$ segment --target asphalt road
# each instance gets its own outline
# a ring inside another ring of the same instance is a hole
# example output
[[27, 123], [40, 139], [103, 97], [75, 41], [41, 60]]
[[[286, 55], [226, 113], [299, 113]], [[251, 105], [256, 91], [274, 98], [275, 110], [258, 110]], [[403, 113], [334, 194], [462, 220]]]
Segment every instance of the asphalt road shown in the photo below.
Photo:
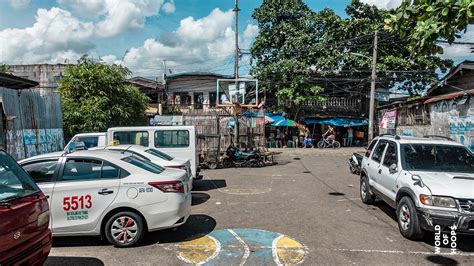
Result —
[[140, 247], [121, 249], [115, 248], [97, 239], [88, 237], [76, 237], [56, 238], [47, 265], [120, 265], [135, 264], [175, 265], [206, 262], [210, 265], [267, 265], [301, 263], [305, 265], [326, 264], [464, 264], [474, 264], [474, 236], [456, 236], [457, 254], [451, 254], [451, 249], [441, 248], [439, 255], [435, 253], [435, 234], [427, 234], [422, 241], [405, 240], [400, 234], [395, 219], [395, 211], [381, 201], [370, 207], [362, 203], [359, 197], [359, 177], [349, 173], [346, 161], [352, 152], [361, 149], [320, 150], [314, 149], [282, 149], [276, 158], [279, 164], [274, 166], [261, 168], [242, 168], [211, 170], [204, 171], [204, 179], [195, 185], [192, 214], [188, 222], [177, 230], [166, 230], [149, 234]]

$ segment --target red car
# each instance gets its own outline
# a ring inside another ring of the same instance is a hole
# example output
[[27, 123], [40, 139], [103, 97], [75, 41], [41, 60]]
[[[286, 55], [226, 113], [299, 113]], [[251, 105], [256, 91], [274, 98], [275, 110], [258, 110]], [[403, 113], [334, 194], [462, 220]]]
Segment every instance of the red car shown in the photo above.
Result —
[[31, 178], [16, 162], [13, 158], [4, 151], [0, 149], [0, 265], [42, 265], [47, 258], [51, 248], [52, 241], [49, 226], [49, 209], [46, 197]]

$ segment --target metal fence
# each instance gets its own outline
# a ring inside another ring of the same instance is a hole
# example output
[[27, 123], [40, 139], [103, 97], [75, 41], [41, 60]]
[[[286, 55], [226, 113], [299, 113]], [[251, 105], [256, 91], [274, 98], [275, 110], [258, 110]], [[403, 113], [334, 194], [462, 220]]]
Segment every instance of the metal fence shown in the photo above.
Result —
[[2, 113], [2, 118], [4, 122], [1, 131], [3, 141], [0, 145], [17, 160], [33, 156], [40, 154], [62, 150], [64, 143], [62, 115], [59, 95], [55, 93], [42, 96], [36, 90], [16, 90], [5, 88], [0, 88], [0, 95], [3, 108]]

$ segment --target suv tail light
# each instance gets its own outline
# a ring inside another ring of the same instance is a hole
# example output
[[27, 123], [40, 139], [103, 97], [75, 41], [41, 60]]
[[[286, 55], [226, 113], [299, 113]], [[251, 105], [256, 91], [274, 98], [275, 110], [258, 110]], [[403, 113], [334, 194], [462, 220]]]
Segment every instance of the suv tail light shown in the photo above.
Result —
[[173, 165], [169, 166], [165, 166], [166, 168], [170, 168], [181, 169], [186, 171], [187, 169], [185, 165]]
[[161, 182], [150, 182], [148, 183], [149, 185], [154, 187], [165, 193], [184, 193], [184, 184], [180, 181], [163, 181]]

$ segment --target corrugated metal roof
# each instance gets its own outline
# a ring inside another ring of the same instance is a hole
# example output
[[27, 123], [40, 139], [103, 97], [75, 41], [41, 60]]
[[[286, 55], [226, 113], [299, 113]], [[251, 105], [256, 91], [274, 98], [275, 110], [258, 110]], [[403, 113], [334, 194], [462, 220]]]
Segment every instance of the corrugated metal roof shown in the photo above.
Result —
[[6, 73], [0, 73], [0, 87], [2, 87], [14, 89], [25, 89], [34, 87], [38, 85], [38, 82], [13, 75]]
[[424, 104], [428, 104], [437, 102], [443, 100], [448, 100], [453, 99], [464, 96], [465, 95], [474, 95], [474, 89], [470, 89], [472, 90], [461, 91], [447, 94], [434, 97], [425, 101]]

